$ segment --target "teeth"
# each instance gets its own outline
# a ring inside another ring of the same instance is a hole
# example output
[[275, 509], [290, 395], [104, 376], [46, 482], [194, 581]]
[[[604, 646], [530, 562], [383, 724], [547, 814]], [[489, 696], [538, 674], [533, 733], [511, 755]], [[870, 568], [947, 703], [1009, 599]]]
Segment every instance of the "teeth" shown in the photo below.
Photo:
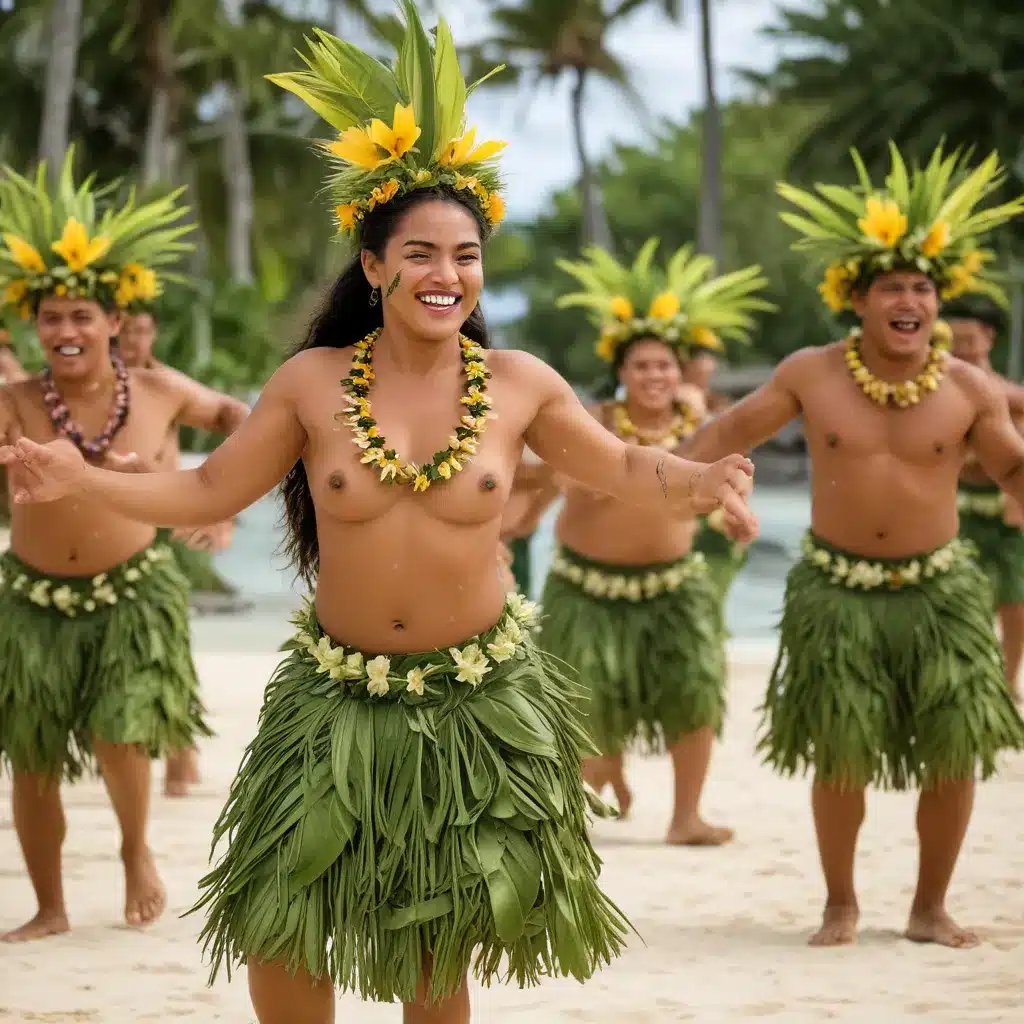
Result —
[[59, 354], [66, 356], [76, 356], [82, 354], [82, 350], [81, 346], [65, 345], [63, 346], [59, 346], [57, 350]]
[[456, 296], [444, 295], [422, 295], [418, 297], [423, 303], [444, 307], [453, 306], [458, 300]]

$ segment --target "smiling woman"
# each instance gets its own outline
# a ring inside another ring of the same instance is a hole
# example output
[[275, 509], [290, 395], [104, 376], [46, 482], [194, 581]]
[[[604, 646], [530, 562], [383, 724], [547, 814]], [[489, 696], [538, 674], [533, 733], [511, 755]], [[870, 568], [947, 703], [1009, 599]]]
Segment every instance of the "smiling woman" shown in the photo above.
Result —
[[173, 526], [224, 521], [269, 491], [283, 476], [290, 553], [316, 597], [299, 613], [289, 651], [267, 689], [260, 721], [215, 831], [228, 848], [201, 885], [207, 918], [203, 934], [215, 968], [246, 962], [253, 1003], [261, 1024], [324, 1024], [333, 1019], [333, 988], [353, 989], [367, 999], [404, 1002], [407, 1023], [462, 1024], [469, 1018], [467, 975], [472, 966], [486, 983], [503, 971], [523, 987], [555, 974], [586, 980], [620, 953], [630, 926], [598, 885], [600, 863], [587, 835], [588, 808], [606, 811], [583, 786], [578, 763], [592, 749], [577, 717], [575, 684], [533, 641], [537, 610], [517, 595], [507, 596], [498, 560], [503, 511], [524, 443], [558, 471], [637, 505], [706, 510], [720, 505], [733, 528], [746, 537], [757, 529], [746, 503], [752, 467], [738, 455], [708, 466], [624, 445], [587, 415], [565, 380], [523, 352], [490, 352], [478, 301], [483, 286], [482, 245], [501, 214], [495, 144], [478, 144], [464, 123], [466, 88], [443, 20], [433, 44], [408, 1], [406, 35], [394, 72], [348, 44], [320, 32], [307, 73], [274, 78], [300, 95], [342, 134], [324, 149], [338, 166], [330, 181], [342, 230], [354, 230], [361, 250], [336, 280], [300, 349], [272, 377], [247, 421], [194, 472], [127, 475], [85, 467], [73, 450], [20, 442], [0, 455], [23, 470], [15, 497], [19, 503], [85, 491], [133, 519]]

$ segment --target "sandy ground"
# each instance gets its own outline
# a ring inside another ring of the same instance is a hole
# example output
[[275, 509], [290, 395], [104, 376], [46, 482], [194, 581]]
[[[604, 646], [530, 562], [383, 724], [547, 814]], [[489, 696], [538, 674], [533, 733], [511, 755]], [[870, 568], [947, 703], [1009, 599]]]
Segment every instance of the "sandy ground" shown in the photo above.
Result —
[[[528, 993], [501, 987], [475, 993], [475, 1022], [538, 1021], [547, 1024], [656, 1024], [675, 1021], [726, 1022], [770, 1020], [792, 1024], [823, 1021], [898, 1021], [987, 1022], [1024, 1020], [1024, 758], [1008, 759], [1001, 778], [984, 786], [954, 890], [952, 910], [986, 937], [984, 946], [968, 953], [912, 945], [898, 938], [911, 894], [915, 865], [912, 797], [874, 796], [862, 840], [859, 874], [865, 927], [859, 946], [838, 950], [809, 950], [804, 943], [818, 916], [822, 897], [805, 784], [778, 780], [757, 764], [751, 752], [757, 706], [771, 652], [741, 647], [733, 656], [732, 709], [724, 746], [716, 756], [707, 795], [708, 816], [737, 826], [738, 842], [721, 850], [671, 849], [660, 843], [668, 811], [668, 766], [663, 760], [635, 761], [631, 767], [636, 791], [635, 814], [627, 823], [601, 822], [595, 835], [605, 863], [604, 883], [640, 931], [621, 960], [586, 986], [556, 980]], [[24, 946], [0, 947], [0, 1021], [129, 1023], [146, 1021], [253, 1022], [243, 974], [208, 989], [196, 939], [200, 921], [178, 916], [190, 906], [207, 859], [210, 830], [245, 744], [255, 728], [262, 687], [272, 668], [274, 655], [208, 652], [198, 658], [218, 737], [203, 748], [204, 785], [188, 800], [154, 799], [153, 839], [170, 892], [170, 910], [156, 926], [139, 934], [119, 925], [122, 890], [113, 820], [102, 787], [90, 782], [66, 791], [69, 827], [65, 857], [72, 934]], [[8, 782], [0, 782], [0, 929], [18, 924], [34, 910], [10, 818]], [[365, 1005], [347, 996], [339, 1001], [338, 1022], [358, 1024], [401, 1020], [398, 1007]]]

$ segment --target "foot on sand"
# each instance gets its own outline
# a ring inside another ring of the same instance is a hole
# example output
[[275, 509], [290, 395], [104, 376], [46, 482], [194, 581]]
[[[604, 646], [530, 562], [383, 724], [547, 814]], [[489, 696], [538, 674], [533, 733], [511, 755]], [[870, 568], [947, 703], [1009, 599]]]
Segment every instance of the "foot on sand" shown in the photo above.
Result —
[[165, 795], [169, 797], [182, 797], [188, 795], [189, 785], [200, 782], [197, 751], [193, 748], [185, 750], [172, 753], [167, 756], [165, 766]]
[[70, 930], [69, 922], [65, 911], [62, 909], [53, 911], [40, 911], [28, 922], [16, 929], [0, 935], [0, 941], [8, 943], [27, 942], [65, 933]]
[[145, 849], [140, 855], [130, 858], [124, 857], [126, 893], [125, 919], [129, 926], [143, 927], [156, 921], [164, 911], [166, 904], [166, 892], [159, 875], [151, 851]]
[[622, 821], [628, 818], [629, 813], [632, 802], [632, 793], [630, 788], [624, 780], [613, 780], [611, 784], [619, 811], [618, 820]]
[[734, 830], [727, 827], [715, 826], [706, 822], [698, 816], [680, 825], [671, 825], [665, 841], [671, 845], [704, 846], [720, 846], [731, 842], [735, 835]]
[[825, 907], [821, 928], [810, 937], [809, 945], [816, 947], [829, 947], [852, 944], [856, 942], [859, 917], [859, 908], [855, 905], [837, 905]]
[[957, 925], [943, 908], [927, 911], [912, 911], [910, 916], [905, 935], [909, 940], [920, 943], [933, 943], [953, 948], [967, 949], [977, 947], [981, 941], [980, 937], [974, 932]]

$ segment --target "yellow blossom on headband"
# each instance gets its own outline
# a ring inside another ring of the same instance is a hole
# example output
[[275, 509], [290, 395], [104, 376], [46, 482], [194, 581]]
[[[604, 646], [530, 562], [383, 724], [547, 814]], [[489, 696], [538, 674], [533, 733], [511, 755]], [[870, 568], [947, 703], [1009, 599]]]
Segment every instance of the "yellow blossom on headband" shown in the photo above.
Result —
[[476, 133], [475, 128], [471, 128], [460, 137], [448, 143], [443, 152], [439, 161], [442, 166], [457, 168], [466, 164], [482, 162], [495, 156], [507, 146], [507, 142], [494, 140], [484, 142], [474, 147]]
[[837, 262], [826, 268], [824, 280], [817, 288], [824, 301], [832, 311], [837, 313], [846, 308], [849, 300], [849, 287], [854, 276], [845, 264]]
[[698, 326], [691, 329], [689, 337], [692, 344], [696, 346], [716, 351], [721, 351], [723, 347], [722, 343], [716, 334], [707, 328], [702, 326]]
[[129, 279], [136, 300], [151, 301], [156, 298], [159, 292], [156, 273], [138, 263], [125, 264], [121, 277]]
[[949, 269], [947, 281], [941, 292], [941, 298], [947, 301], [958, 297], [974, 289], [976, 284], [976, 279], [973, 273], [963, 264], [956, 264]]
[[392, 127], [378, 119], [374, 119], [369, 126], [368, 133], [373, 142], [388, 153], [392, 159], [401, 159], [413, 148], [421, 133], [421, 128], [417, 126], [412, 105], [395, 104]]
[[874, 240], [887, 247], [892, 248], [906, 232], [908, 223], [907, 218], [901, 211], [899, 205], [893, 200], [871, 197], [866, 200], [865, 216], [857, 220], [857, 225], [866, 237]]
[[327, 146], [328, 151], [339, 158], [364, 170], [374, 170], [390, 162], [392, 158], [388, 156], [382, 156], [379, 148], [364, 128], [352, 127], [342, 133], [338, 140]]
[[982, 268], [986, 258], [984, 253], [975, 249], [965, 253], [962, 259], [962, 264], [965, 271], [969, 274], [973, 275], [978, 273]]
[[83, 224], [72, 217], [67, 220], [61, 239], [50, 246], [62, 258], [71, 271], [80, 272], [92, 263], [104, 256], [110, 248], [111, 240], [103, 235], [90, 240]]
[[628, 299], [623, 296], [614, 296], [610, 301], [608, 309], [611, 315], [622, 321], [631, 319], [634, 314], [634, 309], [632, 304]]
[[936, 221], [931, 227], [921, 243], [921, 251], [924, 256], [932, 258], [938, 255], [949, 243], [951, 234], [949, 225], [943, 221]]
[[504, 218], [506, 209], [504, 200], [498, 192], [491, 192], [484, 204], [484, 209], [488, 222], [493, 226], [497, 226]]
[[28, 282], [24, 279], [17, 279], [9, 283], [5, 289], [4, 298], [4, 305], [18, 306], [28, 293]]
[[679, 298], [671, 292], [662, 292], [653, 299], [648, 310], [648, 316], [655, 319], [662, 320], [670, 319], [678, 314], [681, 306]]
[[596, 353], [600, 359], [609, 362], [613, 362], [616, 345], [614, 336], [607, 333], [603, 333], [598, 342], [596, 348]]
[[340, 229], [350, 231], [354, 230], [359, 214], [359, 203], [351, 202], [353, 203], [343, 203], [336, 206], [335, 210], [339, 223]]
[[391, 200], [399, 190], [399, 182], [393, 178], [387, 181], [382, 185], [374, 188], [371, 193], [368, 202], [368, 206], [370, 210], [374, 209], [376, 205], [381, 205]]
[[5, 233], [3, 238], [14, 260], [22, 269], [35, 273], [44, 273], [47, 268], [38, 250], [29, 243], [17, 235], [10, 233]]

